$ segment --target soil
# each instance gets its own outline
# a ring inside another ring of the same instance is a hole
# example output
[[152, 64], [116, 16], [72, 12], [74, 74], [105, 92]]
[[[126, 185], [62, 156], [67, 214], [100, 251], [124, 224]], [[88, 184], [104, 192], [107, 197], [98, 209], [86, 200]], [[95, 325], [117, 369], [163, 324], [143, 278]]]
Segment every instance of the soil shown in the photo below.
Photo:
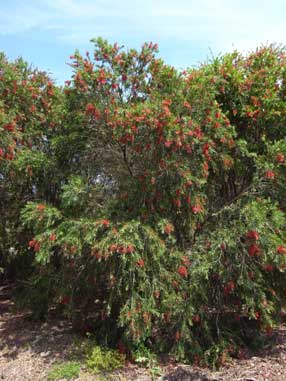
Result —
[[[75, 337], [69, 324], [64, 320], [54, 317], [45, 322], [35, 322], [29, 319], [30, 314], [26, 311], [16, 312], [11, 297], [11, 286], [7, 285], [0, 287], [0, 380], [11, 381], [42, 381], [48, 379], [48, 374], [54, 364], [70, 360], [72, 345]], [[170, 381], [286, 381], [286, 325], [283, 325], [276, 330], [274, 338], [269, 346], [254, 354], [247, 353], [244, 360], [233, 360], [219, 371], [215, 372], [202, 368], [177, 364], [171, 361], [162, 367], [162, 375], [153, 380]], [[152, 378], [149, 371], [129, 363], [125, 368], [110, 375], [91, 375], [83, 370], [75, 381], [151, 381]]]

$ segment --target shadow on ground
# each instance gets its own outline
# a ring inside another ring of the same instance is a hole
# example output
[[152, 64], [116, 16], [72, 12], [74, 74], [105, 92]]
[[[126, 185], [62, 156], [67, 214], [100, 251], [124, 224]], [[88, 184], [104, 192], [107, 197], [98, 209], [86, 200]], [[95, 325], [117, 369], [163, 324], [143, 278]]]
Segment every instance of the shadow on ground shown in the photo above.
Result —
[[66, 321], [62, 321], [57, 318], [51, 319], [47, 322], [36, 322], [31, 320], [29, 312], [14, 312], [14, 305], [11, 299], [12, 288], [9, 285], [0, 287], [0, 350], [1, 356], [10, 359], [15, 359], [21, 351], [28, 350], [44, 358], [65, 358], [67, 354], [67, 349], [72, 344], [73, 338], [70, 325]]

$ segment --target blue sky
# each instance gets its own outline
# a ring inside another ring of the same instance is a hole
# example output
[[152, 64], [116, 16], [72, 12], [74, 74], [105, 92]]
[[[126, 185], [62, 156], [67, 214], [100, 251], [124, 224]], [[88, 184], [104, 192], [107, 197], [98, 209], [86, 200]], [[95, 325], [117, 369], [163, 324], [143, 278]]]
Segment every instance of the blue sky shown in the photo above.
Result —
[[72, 74], [66, 62], [77, 47], [81, 52], [92, 51], [92, 44], [88, 41], [94, 37], [100, 36], [129, 47], [140, 47], [145, 40], [159, 43], [160, 55], [166, 62], [179, 68], [197, 65], [213, 53], [215, 55], [236, 49], [248, 51], [263, 43], [286, 43], [286, 0], [280, 0], [195, 0], [53, 0], [0, 0], [0, 50], [4, 51], [11, 60], [21, 55], [33, 65], [52, 73], [52, 77], [61, 83]]

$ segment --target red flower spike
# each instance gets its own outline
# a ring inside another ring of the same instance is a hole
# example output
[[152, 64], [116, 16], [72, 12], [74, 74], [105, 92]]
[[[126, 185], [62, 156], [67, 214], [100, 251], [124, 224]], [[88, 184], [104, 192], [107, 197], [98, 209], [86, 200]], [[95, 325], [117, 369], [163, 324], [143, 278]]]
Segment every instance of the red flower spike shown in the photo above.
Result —
[[283, 154], [282, 153], [278, 153], [276, 157], [276, 161], [279, 163], [284, 163], [285, 162], [285, 158]]
[[252, 239], [256, 241], [259, 240], [259, 233], [255, 231], [251, 230], [247, 232], [246, 237], [250, 239]]
[[141, 268], [145, 266], [145, 263], [143, 259], [141, 257], [136, 263], [138, 267], [142, 267]]
[[195, 323], [199, 323], [200, 321], [200, 316], [198, 315], [194, 315], [192, 319], [193, 322]]
[[200, 205], [196, 205], [192, 207], [192, 212], [195, 214], [201, 213], [203, 210], [203, 209]]
[[255, 317], [258, 321], [260, 318], [260, 313], [259, 312], [255, 312]]
[[274, 266], [270, 264], [266, 264], [268, 265], [264, 265], [263, 268], [264, 270], [268, 272], [272, 272], [274, 270]]
[[130, 254], [134, 252], [135, 250], [134, 246], [130, 245], [129, 244], [126, 248], [126, 253], [129, 253]]
[[285, 255], [286, 253], [286, 248], [284, 246], [280, 245], [279, 245], [276, 250], [278, 252], [276, 253], [283, 254]]
[[28, 244], [29, 248], [33, 248], [37, 242], [37, 240], [33, 239], [31, 240], [30, 240]]
[[169, 235], [174, 231], [174, 226], [171, 224], [167, 224], [164, 229], [164, 232]]
[[52, 233], [49, 238], [50, 241], [53, 242], [56, 240], [56, 236], [55, 233]]
[[254, 244], [253, 244], [248, 248], [248, 252], [250, 256], [258, 255], [260, 253], [260, 249], [258, 245]]
[[172, 144], [173, 142], [169, 140], [167, 140], [167, 142], [166, 140], [164, 144], [165, 146], [165, 147], [169, 148]]
[[275, 173], [271, 170], [267, 170], [265, 174], [265, 177], [268, 179], [274, 179], [275, 175]]
[[186, 278], [188, 276], [188, 272], [186, 267], [185, 266], [181, 266], [177, 269], [179, 270], [177, 271], [180, 276], [184, 278]]

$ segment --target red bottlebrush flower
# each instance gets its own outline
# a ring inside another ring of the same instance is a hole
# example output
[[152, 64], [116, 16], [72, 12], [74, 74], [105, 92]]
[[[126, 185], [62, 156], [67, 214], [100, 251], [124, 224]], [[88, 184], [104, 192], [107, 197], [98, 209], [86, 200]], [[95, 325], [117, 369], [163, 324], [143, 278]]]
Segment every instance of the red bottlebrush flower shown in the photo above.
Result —
[[260, 319], [260, 313], [259, 312], [255, 312], [255, 317], [257, 320]]
[[206, 155], [207, 155], [209, 151], [210, 145], [209, 143], [205, 143], [203, 147], [203, 154]]
[[222, 251], [225, 251], [226, 250], [226, 246], [225, 243], [221, 243], [220, 247]]
[[3, 125], [4, 130], [11, 132], [14, 132], [15, 130], [15, 124], [11, 123], [10, 123]]
[[278, 153], [276, 157], [276, 161], [279, 163], [284, 163], [285, 162], [285, 158], [283, 154], [279, 153]]
[[129, 254], [134, 252], [135, 250], [134, 246], [132, 245], [128, 245], [126, 248], [126, 253], [130, 253]]
[[174, 231], [174, 227], [173, 225], [168, 223], [164, 228], [164, 232], [169, 235]]
[[174, 200], [174, 205], [179, 208], [181, 207], [181, 201], [177, 199]]
[[188, 103], [190, 102], [184, 101], [183, 106], [191, 110], [192, 108], [192, 106]]
[[52, 233], [49, 238], [50, 241], [53, 242], [56, 240], [56, 236], [55, 233]]
[[199, 323], [200, 321], [200, 316], [198, 315], [194, 315], [192, 319], [193, 322], [195, 323]]
[[177, 271], [180, 276], [184, 278], [186, 278], [188, 276], [188, 272], [186, 267], [185, 266], [181, 266], [177, 269], [179, 270]]
[[43, 212], [41, 211], [45, 210], [46, 206], [43, 204], [38, 204], [36, 208], [38, 211]]
[[186, 187], [189, 187], [193, 185], [193, 182], [190, 180], [188, 180], [185, 184]]
[[272, 272], [274, 270], [274, 266], [270, 264], [266, 264], [268, 265], [264, 265], [263, 268], [265, 271]]
[[4, 152], [3, 149], [0, 148], [0, 157], [3, 157], [4, 156]]
[[232, 292], [235, 288], [235, 283], [233, 281], [229, 281], [227, 284], [227, 287], [230, 292]]
[[145, 265], [144, 259], [141, 258], [136, 262], [137, 266], [142, 267], [146, 266]]
[[110, 86], [114, 89], [115, 89], [119, 86], [115, 83], [114, 83]]
[[29, 248], [33, 248], [37, 242], [37, 240], [33, 239], [31, 240], [30, 240], [28, 244]]
[[166, 140], [164, 144], [165, 146], [165, 147], [169, 148], [172, 144], [173, 142], [169, 140], [167, 140], [167, 142]]
[[260, 250], [259, 246], [255, 244], [253, 244], [248, 248], [248, 252], [250, 256], [253, 256], [259, 254]]
[[278, 252], [276, 253], [282, 254], [286, 254], [286, 248], [283, 246], [279, 245], [276, 250]]
[[107, 227], [110, 225], [110, 221], [106, 219], [103, 219], [101, 222], [102, 226]]
[[256, 241], [259, 240], [259, 233], [255, 231], [251, 230], [247, 232], [246, 237], [250, 239], [252, 239]]
[[271, 170], [267, 170], [265, 174], [265, 177], [268, 179], [274, 179], [275, 175], [275, 173]]
[[162, 103], [163, 105], [168, 107], [172, 104], [172, 100], [168, 99], [167, 100], [163, 100]]
[[203, 209], [200, 205], [196, 205], [192, 207], [192, 212], [195, 214], [200, 213], [204, 210]]
[[85, 114], [89, 114], [94, 112], [95, 108], [95, 106], [90, 103], [89, 102], [86, 106], [85, 112], [87, 113]]
[[86, 115], [90, 115], [96, 117], [94, 118], [98, 118], [100, 117], [100, 113], [99, 111], [93, 104], [89, 103], [86, 106], [85, 113]]

